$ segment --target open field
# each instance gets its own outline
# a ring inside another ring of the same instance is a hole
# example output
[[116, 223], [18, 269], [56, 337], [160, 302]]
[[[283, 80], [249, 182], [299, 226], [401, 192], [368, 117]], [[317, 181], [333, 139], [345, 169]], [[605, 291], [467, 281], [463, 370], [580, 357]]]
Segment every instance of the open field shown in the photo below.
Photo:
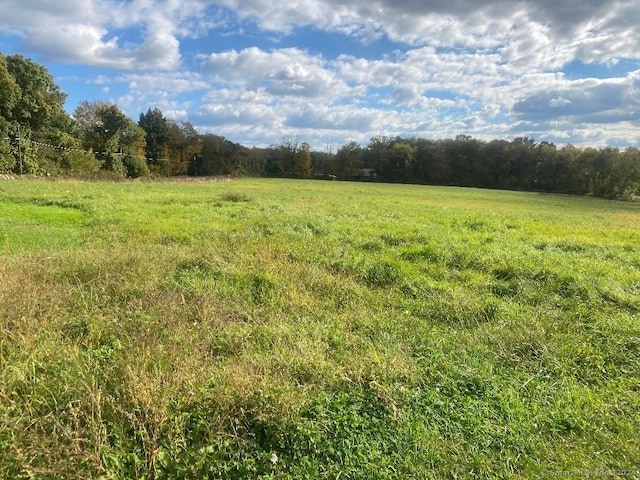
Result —
[[640, 476], [640, 204], [561, 196], [455, 188], [334, 182], [246, 179], [215, 183], [86, 183], [18, 179], [0, 183], [0, 478], [374, 478], [535, 478], [564, 472]]

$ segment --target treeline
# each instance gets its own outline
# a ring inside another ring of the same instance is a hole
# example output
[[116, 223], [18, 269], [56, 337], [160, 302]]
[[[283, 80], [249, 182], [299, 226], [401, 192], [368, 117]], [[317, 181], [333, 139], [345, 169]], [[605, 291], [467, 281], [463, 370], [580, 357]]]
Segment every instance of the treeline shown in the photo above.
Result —
[[[314, 154], [313, 170], [324, 176], [332, 173], [339, 179], [365, 179], [390, 182], [448, 185], [589, 195], [611, 198], [629, 197], [640, 193], [640, 149], [628, 148], [623, 151], [613, 148], [580, 148], [570, 145], [560, 148], [549, 142], [536, 143], [532, 138], [522, 137], [512, 141], [496, 140], [486, 142], [464, 135], [460, 135], [454, 139], [430, 140], [415, 138], [407, 139], [378, 136], [372, 138], [365, 148], [352, 141], [338, 149], [336, 155]], [[375, 177], [368, 175], [368, 170], [375, 170]]]
[[55, 83], [46, 68], [19, 55], [5, 56], [0, 53], [0, 173], [18, 173], [119, 178], [126, 177], [191, 175], [195, 176], [234, 175], [379, 181], [554, 192], [615, 198], [631, 197], [640, 193], [640, 151], [634, 147], [623, 151], [613, 148], [578, 148], [570, 145], [559, 149], [553, 144], [524, 137], [512, 141], [498, 140], [486, 142], [462, 134], [454, 139], [431, 140], [376, 136], [364, 147], [353, 141], [340, 147], [336, 153], [313, 151], [308, 143], [300, 143], [294, 138], [286, 138], [268, 148], [248, 148], [217, 135], [198, 133], [191, 123], [167, 120], [159, 109], [148, 109], [135, 123], [115, 105], [102, 102], [82, 102], [71, 117], [64, 110], [65, 95]]

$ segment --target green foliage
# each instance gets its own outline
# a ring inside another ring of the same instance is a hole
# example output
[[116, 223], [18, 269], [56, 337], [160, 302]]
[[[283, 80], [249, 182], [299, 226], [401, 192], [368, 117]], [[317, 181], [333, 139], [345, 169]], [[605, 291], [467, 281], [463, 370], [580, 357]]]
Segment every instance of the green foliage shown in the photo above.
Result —
[[0, 173], [10, 173], [14, 171], [16, 164], [16, 160], [12, 153], [12, 148], [9, 135], [10, 135], [9, 125], [4, 119], [0, 117]]
[[311, 178], [311, 146], [305, 142], [299, 145], [297, 138], [284, 137], [279, 144], [271, 146], [267, 152], [267, 157], [264, 169], [266, 174], [274, 177], [281, 176], [297, 178]]
[[232, 142], [220, 136], [211, 134], [195, 135], [200, 149], [195, 151], [189, 163], [187, 174], [197, 176], [208, 176], [227, 175], [240, 176], [247, 175], [260, 176], [264, 172], [262, 155], [256, 148], [252, 150]]
[[229, 192], [222, 195], [221, 198], [223, 201], [236, 203], [239, 202], [247, 202], [251, 201], [251, 198], [246, 193], [240, 192]]
[[132, 178], [137, 178], [145, 176], [149, 174], [150, 172], [149, 168], [145, 159], [141, 157], [126, 155], [122, 160], [123, 165], [126, 171], [126, 176]]
[[83, 151], [72, 150], [67, 152], [62, 156], [61, 163], [61, 167], [72, 176], [81, 177], [86, 176], [90, 177], [95, 175], [99, 171], [101, 164], [92, 153]]
[[454, 139], [435, 140], [390, 138], [379, 136], [371, 138], [369, 145], [358, 154], [353, 142], [340, 148], [335, 157], [316, 167], [320, 172], [329, 169], [338, 173], [340, 179], [359, 179], [353, 172], [363, 167], [375, 169], [381, 181], [467, 186], [532, 191], [541, 191], [587, 195], [610, 198], [630, 198], [640, 185], [640, 157], [636, 148], [629, 148], [623, 152], [613, 148], [588, 148], [581, 150], [570, 145], [558, 150], [555, 145], [544, 141], [539, 143], [528, 137], [518, 138], [511, 142], [503, 141], [484, 142], [464, 135], [460, 135]]
[[19, 85], [16, 83], [16, 79], [8, 67], [7, 57], [0, 53], [0, 98], [2, 98], [2, 102], [0, 102], [0, 120], [7, 122], [13, 120], [13, 111], [18, 102], [21, 93]]
[[189, 122], [180, 124], [173, 122], [168, 122], [167, 159], [155, 168], [166, 175], [183, 175], [187, 173], [190, 163], [201, 154], [202, 147], [200, 138], [194, 127]]
[[158, 176], [184, 175], [201, 176], [262, 176], [296, 178], [315, 178], [350, 180], [369, 180], [564, 193], [611, 198], [634, 199], [640, 190], [640, 154], [637, 148], [629, 148], [622, 152], [613, 148], [586, 148], [582, 150], [570, 145], [558, 149], [554, 144], [525, 137], [517, 138], [510, 142], [502, 140], [485, 142], [460, 134], [454, 139], [427, 140], [423, 139], [375, 136], [365, 148], [353, 141], [340, 147], [335, 155], [331, 152], [312, 152], [309, 145], [288, 137], [267, 149], [247, 148], [215, 134], [200, 135], [191, 124], [169, 122], [158, 108], [150, 109], [140, 115], [138, 124], [129, 119], [117, 106], [102, 102], [80, 102], [72, 119], [63, 111], [65, 95], [55, 83], [46, 68], [19, 55], [0, 55], [0, 171], [41, 175], [47, 174], [94, 175], [93, 162], [76, 162], [84, 155], [72, 153], [82, 149], [93, 152], [107, 175], [114, 178], [147, 176], [150, 172]]
[[352, 141], [341, 147], [337, 152], [335, 156], [333, 169], [340, 180], [341, 179], [348, 180], [359, 175], [359, 170], [364, 166], [362, 156], [363, 152], [361, 147], [354, 141]]
[[39, 131], [49, 125], [52, 119], [63, 114], [63, 107], [66, 96], [55, 83], [46, 68], [20, 55], [13, 55], [6, 58], [7, 71], [13, 78], [19, 89], [15, 103], [7, 119], [18, 123], [24, 127], [35, 131]]
[[211, 134], [207, 134], [202, 137], [202, 147], [201, 154], [191, 165], [192, 168], [191, 173], [197, 176], [204, 176], [228, 174], [229, 172], [228, 166], [226, 165], [224, 151], [226, 138]]
[[146, 158], [155, 163], [166, 160], [166, 148], [170, 139], [169, 124], [159, 109], [156, 108], [152, 110], [149, 108], [146, 114], [141, 114], [138, 124], [145, 132], [146, 136]]
[[303, 143], [295, 153], [294, 162], [292, 170], [292, 175], [296, 178], [310, 178], [312, 173], [311, 168], [311, 162], [310, 147], [308, 143]]
[[[0, 170], [40, 175], [48, 173], [56, 173], [60, 168], [60, 148], [66, 149], [78, 147], [78, 143], [74, 136], [73, 120], [64, 112], [64, 101], [66, 96], [54, 82], [52, 77], [44, 67], [19, 55], [6, 57], [0, 53], [0, 97], [2, 101], [0, 108]], [[55, 145], [54, 150], [46, 146], [51, 144]]]
[[127, 170], [123, 162], [123, 157], [119, 154], [113, 154], [106, 152], [100, 152], [99, 156], [102, 160], [101, 168], [106, 171], [112, 173], [116, 177], [125, 177], [127, 173]]
[[112, 105], [101, 102], [83, 102], [76, 110], [74, 115], [78, 120], [83, 138], [83, 145], [85, 149], [92, 150], [96, 156], [102, 163], [102, 169], [121, 177], [128, 176], [134, 178], [145, 175], [149, 173], [145, 158], [145, 131], [125, 115], [116, 105]]

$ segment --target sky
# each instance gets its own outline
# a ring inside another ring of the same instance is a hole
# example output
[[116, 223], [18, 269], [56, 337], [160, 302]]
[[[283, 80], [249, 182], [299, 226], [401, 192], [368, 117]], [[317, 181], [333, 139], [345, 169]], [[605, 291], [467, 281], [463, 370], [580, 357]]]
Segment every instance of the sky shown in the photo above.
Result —
[[112, 102], [135, 120], [150, 108], [159, 108], [168, 119], [191, 122], [200, 133], [214, 133], [247, 146], [269, 146], [286, 137], [308, 142], [315, 151], [334, 150], [351, 140], [366, 145], [371, 137], [378, 135], [439, 139], [467, 135], [487, 141], [526, 136], [560, 145], [640, 147], [640, 0], [352, 0], [343, 3], [336, 0], [127, 0], [0, 0], [0, 51], [6, 55], [19, 53], [45, 66], [68, 97], [65, 107], [71, 114], [82, 100]]

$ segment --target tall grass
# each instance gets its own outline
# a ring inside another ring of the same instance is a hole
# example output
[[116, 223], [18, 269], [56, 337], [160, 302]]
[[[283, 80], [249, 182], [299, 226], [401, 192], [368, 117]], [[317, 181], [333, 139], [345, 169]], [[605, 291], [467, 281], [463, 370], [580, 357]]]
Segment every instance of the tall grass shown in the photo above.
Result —
[[547, 474], [597, 472], [619, 476], [640, 466], [640, 205], [584, 198], [468, 189], [327, 182], [243, 179], [224, 183], [95, 183], [18, 180], [0, 184], [0, 478], [366, 478], [534, 478]]

